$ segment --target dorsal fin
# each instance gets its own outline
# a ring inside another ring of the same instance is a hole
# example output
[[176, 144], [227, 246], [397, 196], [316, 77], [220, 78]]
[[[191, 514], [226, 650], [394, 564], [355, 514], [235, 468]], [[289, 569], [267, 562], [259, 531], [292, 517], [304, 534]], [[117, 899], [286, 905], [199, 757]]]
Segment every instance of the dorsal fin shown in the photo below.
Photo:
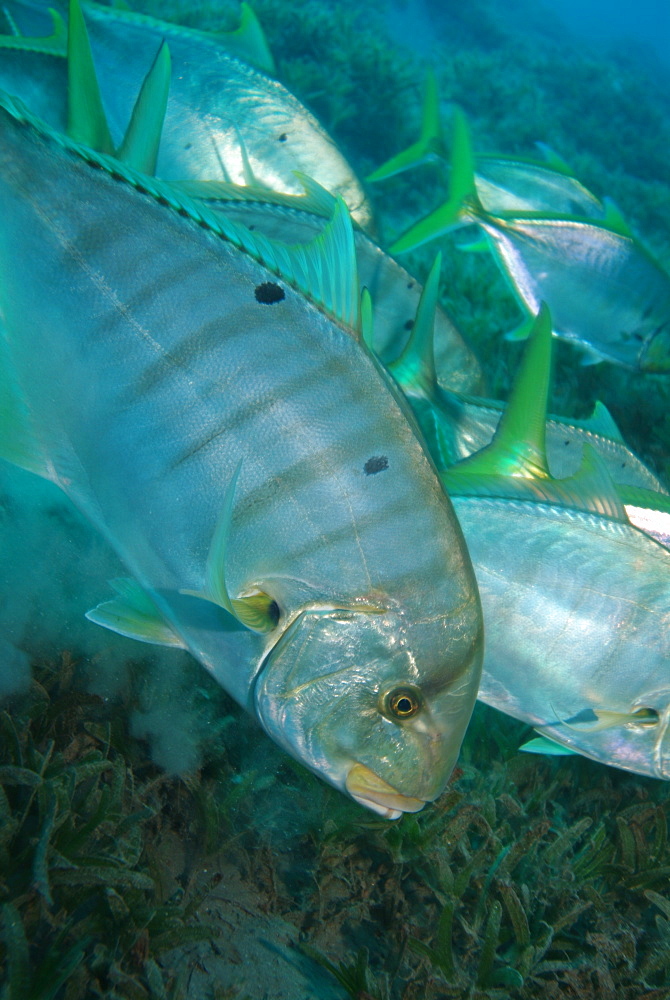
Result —
[[593, 513], [625, 524], [629, 523], [624, 506], [604, 460], [590, 444], [584, 443], [582, 460], [579, 470], [571, 477], [558, 480], [552, 479], [553, 494], [561, 504]]
[[621, 211], [611, 198], [606, 196], [603, 200], [605, 211], [603, 220], [603, 224], [618, 234], [626, 237], [633, 238], [633, 234], [628, 223], [625, 219]]
[[387, 366], [403, 391], [422, 390], [427, 393], [431, 393], [437, 383], [434, 353], [434, 331], [435, 317], [438, 300], [442, 257], [438, 251], [422, 291], [413, 325], [406, 345], [398, 359]]
[[592, 415], [584, 419], [571, 421], [577, 426], [581, 427], [598, 435], [620, 443], [625, 444], [624, 439], [614, 419], [605, 405], [600, 401], [596, 401]]
[[170, 181], [173, 187], [203, 201], [260, 204], [281, 207], [318, 216], [325, 219], [331, 219], [337, 200], [336, 196], [324, 188], [316, 181], [299, 171], [293, 171], [304, 189], [304, 194], [291, 194], [273, 190], [254, 177], [253, 183], [237, 184], [230, 181], [208, 180], [196, 180]]
[[171, 61], [167, 45], [164, 41], [160, 47], [155, 60], [144, 80], [134, 106], [130, 121], [122, 142], [115, 155], [121, 160], [136, 169], [148, 174], [154, 174], [166, 110], [171, 71]]
[[100, 152], [110, 154], [114, 153], [114, 146], [108, 126], [97, 79], [88, 35], [79, 0], [70, 0], [69, 11], [67, 54], [68, 70], [68, 135], [77, 142], [83, 143]]
[[629, 524], [624, 507], [604, 461], [590, 445], [584, 443], [582, 463], [576, 474], [565, 479], [554, 479], [549, 472], [545, 448], [547, 403], [550, 385], [552, 340], [550, 311], [543, 302], [526, 346], [519, 374], [511, 392], [509, 401], [490, 444], [441, 474], [446, 490], [452, 495], [485, 496], [538, 502], [572, 508]]
[[425, 83], [420, 138], [400, 153], [393, 156], [384, 164], [371, 173], [366, 179], [372, 183], [388, 178], [429, 161], [435, 157], [446, 160], [447, 158], [439, 112], [439, 102], [436, 77], [433, 70], [429, 69]]
[[67, 30], [63, 17], [56, 11], [49, 8], [53, 23], [53, 31], [49, 36], [27, 37], [20, 34], [9, 12], [5, 10], [4, 12], [14, 32], [12, 35], [0, 35], [0, 48], [28, 51], [43, 54], [65, 57], [67, 53]]
[[548, 307], [543, 303], [536, 319], [524, 353], [520, 371], [516, 379], [507, 405], [491, 443], [459, 464], [458, 468], [471, 474], [499, 475], [533, 479], [549, 477], [545, 443], [546, 414], [551, 375], [552, 332]]
[[237, 28], [227, 32], [210, 33], [218, 41], [233, 55], [270, 74], [274, 74], [276, 70], [275, 63], [262, 28], [252, 8], [245, 1], [240, 4], [240, 24]]
[[565, 479], [516, 477], [497, 473], [478, 473], [465, 468], [471, 459], [466, 459], [441, 473], [441, 478], [448, 493], [452, 496], [486, 497], [544, 504], [581, 511], [630, 525], [625, 508], [603, 460], [591, 446], [585, 443], [582, 464], [576, 475]]
[[467, 120], [460, 108], [455, 107], [452, 137], [451, 167], [449, 188], [447, 200], [439, 207], [427, 216], [416, 223], [391, 246], [390, 253], [406, 252], [443, 235], [462, 224], [471, 222], [482, 211], [476, 189], [474, 167], [474, 158]]
[[[547, 464], [545, 446], [546, 403], [548, 393], [551, 346], [551, 325], [548, 310], [542, 305], [536, 327], [526, 349], [520, 373], [491, 444], [443, 472], [441, 476], [446, 489], [451, 495], [478, 496], [544, 503], [584, 511], [629, 525], [624, 505], [603, 459], [591, 445], [584, 443], [581, 466], [575, 475], [558, 480], [550, 475]], [[524, 420], [530, 420], [529, 430], [524, 432]], [[533, 386], [533, 375], [537, 375], [537, 385]]]
[[544, 158], [544, 162], [554, 171], [573, 177], [574, 173], [564, 159], [552, 148], [547, 144], [538, 140], [535, 145], [542, 154]]
[[318, 182], [303, 172], [295, 170], [294, 174], [303, 187], [305, 193], [303, 197], [305, 198], [304, 209], [326, 218], [330, 218], [333, 212], [336, 200], [336, 196], [325, 188]]
[[0, 107], [18, 121], [28, 123], [41, 135], [83, 160], [101, 169], [120, 183], [126, 183], [162, 204], [166, 211], [170, 210], [192, 220], [201, 227], [228, 241], [298, 290], [331, 317], [346, 326], [353, 335], [359, 336], [359, 313], [360, 299], [353, 227], [347, 207], [341, 197], [337, 198], [332, 218], [319, 235], [309, 242], [292, 246], [270, 238], [228, 218], [224, 212], [215, 212], [202, 202], [193, 200], [168, 182], [137, 172], [126, 164], [79, 143], [53, 129], [28, 110], [20, 100], [7, 94], [0, 94]]
[[308, 243], [288, 246], [261, 234], [224, 220], [234, 242], [279, 275], [292, 283], [333, 317], [355, 331], [359, 332], [359, 294], [354, 236], [349, 212], [342, 198], [338, 196], [332, 218], [321, 233]]

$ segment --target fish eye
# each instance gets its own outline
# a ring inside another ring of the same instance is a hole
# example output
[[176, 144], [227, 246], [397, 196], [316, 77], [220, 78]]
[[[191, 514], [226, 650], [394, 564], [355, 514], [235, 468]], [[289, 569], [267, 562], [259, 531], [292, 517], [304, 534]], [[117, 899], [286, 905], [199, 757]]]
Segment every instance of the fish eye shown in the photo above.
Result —
[[383, 710], [385, 715], [394, 720], [405, 720], [411, 718], [417, 714], [421, 706], [421, 701], [418, 690], [409, 687], [399, 687], [389, 692], [384, 699]]

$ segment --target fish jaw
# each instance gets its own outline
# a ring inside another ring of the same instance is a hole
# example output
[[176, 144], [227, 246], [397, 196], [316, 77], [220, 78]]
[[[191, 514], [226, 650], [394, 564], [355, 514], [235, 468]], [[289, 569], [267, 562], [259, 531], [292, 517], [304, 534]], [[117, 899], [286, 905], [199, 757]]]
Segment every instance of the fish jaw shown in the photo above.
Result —
[[255, 682], [254, 703], [258, 718], [272, 739], [308, 768], [365, 807], [392, 820], [404, 812], [415, 812], [442, 793], [453, 770], [477, 693], [482, 652], [481, 636], [469, 641], [459, 627], [449, 640], [449, 627], [444, 621], [406, 622], [400, 612], [308, 608], [298, 614], [265, 658]]
[[356, 802], [388, 819], [398, 819], [405, 812], [415, 813], [421, 810], [426, 803], [424, 800], [403, 795], [382, 779], [373, 771], [358, 762], [348, 772], [345, 784], [346, 790]]

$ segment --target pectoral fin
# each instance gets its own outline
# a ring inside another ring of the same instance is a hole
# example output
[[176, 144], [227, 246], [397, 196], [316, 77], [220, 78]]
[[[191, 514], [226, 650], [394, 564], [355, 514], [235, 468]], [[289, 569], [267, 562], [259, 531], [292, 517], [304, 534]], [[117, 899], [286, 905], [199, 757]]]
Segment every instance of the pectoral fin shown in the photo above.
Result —
[[234, 598], [230, 596], [226, 582], [226, 563], [235, 491], [241, 468], [240, 461], [227, 488], [221, 513], [217, 523], [207, 559], [205, 575], [206, 581], [204, 591], [184, 590], [180, 592], [207, 600], [220, 606], [246, 627], [252, 630], [262, 632], [270, 631], [277, 624], [278, 610], [275, 600], [261, 591], [255, 591], [245, 596]]
[[530, 740], [519, 747], [519, 751], [540, 754], [550, 756], [568, 756], [577, 754], [577, 751], [560, 744], [546, 736], [540, 736]]
[[595, 718], [581, 722], [570, 722], [563, 720], [562, 724], [568, 728], [577, 732], [593, 733], [630, 724], [635, 724], [645, 726], [653, 726], [658, 724], [659, 718], [658, 714], [655, 710], [646, 708], [639, 708], [630, 712], [623, 712], [601, 709], [594, 709], [592, 713]]
[[140, 585], [132, 578], [117, 578], [109, 582], [119, 596], [102, 602], [85, 614], [87, 619], [122, 635], [147, 643], [178, 648], [187, 648], [185, 643], [166, 620], [152, 599]]

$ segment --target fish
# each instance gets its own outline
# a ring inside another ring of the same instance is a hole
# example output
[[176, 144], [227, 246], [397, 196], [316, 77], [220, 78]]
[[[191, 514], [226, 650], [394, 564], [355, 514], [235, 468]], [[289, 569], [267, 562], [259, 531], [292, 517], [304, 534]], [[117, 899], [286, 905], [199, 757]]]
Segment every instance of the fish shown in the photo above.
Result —
[[[666, 780], [670, 780], [670, 686], [667, 667], [670, 654], [670, 549], [629, 521], [625, 486], [621, 495], [595, 451], [588, 444], [580, 473], [558, 481], [549, 475], [537, 405], [529, 415], [528, 397], [546, 398], [551, 350], [551, 319], [544, 307], [537, 321], [505, 413], [492, 443], [442, 475], [463, 529], [475, 569], [486, 622], [486, 649], [479, 700], [536, 728], [541, 737], [524, 748], [544, 752], [574, 752], [611, 766]], [[667, 509], [667, 496], [658, 495], [659, 507]]]
[[578, 346], [587, 362], [604, 360], [641, 372], [666, 372], [670, 370], [670, 277], [614, 211], [606, 222], [561, 214], [513, 211], [494, 214], [486, 210], [478, 197], [474, 178], [473, 157], [465, 117], [458, 109], [455, 114], [450, 194], [443, 205], [415, 224], [389, 248], [391, 253], [403, 253], [444, 235], [456, 227], [471, 222], [480, 227], [525, 316], [513, 339], [525, 339], [542, 301], [547, 303], [552, 316], [554, 334]]
[[[436, 283], [439, 279], [441, 259], [438, 253], [424, 288], [411, 333], [401, 355], [386, 365], [414, 412], [437, 468], [441, 472], [489, 445], [500, 423], [505, 407], [503, 402], [449, 389], [438, 377], [433, 325], [436, 302]], [[640, 506], [648, 509], [648, 493], [654, 494], [653, 504], [658, 504], [657, 494], [668, 494], [667, 488], [660, 478], [628, 447], [615, 421], [604, 404], [597, 400], [591, 416], [582, 420], [545, 413], [541, 395], [535, 420], [544, 426], [547, 467], [552, 478], [563, 479], [576, 475], [582, 465], [585, 444], [594, 449], [615, 484], [645, 491], [636, 495]], [[539, 382], [530, 388], [536, 394], [542, 389]]]
[[[543, 161], [521, 156], [505, 156], [477, 153], [475, 161], [474, 180], [477, 196], [485, 210], [494, 215], [502, 211], [552, 212], [558, 214], [573, 214], [585, 217], [605, 218], [609, 209], [575, 177], [566, 163], [552, 150], [542, 143], [538, 143], [544, 155]], [[450, 160], [448, 145], [441, 122], [436, 75], [431, 71], [427, 76], [424, 92], [420, 138], [407, 149], [396, 155], [369, 175], [367, 181], [375, 183], [426, 163], [435, 163], [446, 168]]]
[[0, 300], [9, 362], [1, 367], [0, 449], [4, 458], [55, 482], [111, 543], [130, 575], [115, 585], [116, 596], [91, 610], [92, 620], [146, 641], [186, 647], [285, 751], [360, 804], [388, 819], [418, 810], [441, 794], [453, 769], [478, 691], [484, 629], [474, 574], [459, 524], [403, 397], [361, 337], [359, 297], [350, 217], [341, 198], [328, 226], [311, 245], [293, 248], [242, 228], [155, 179], [50, 129], [13, 97], [0, 99]]
[[[248, 6], [242, 5], [242, 32], [220, 36], [164, 22], [125, 10], [89, 3], [82, 5], [113, 146], [119, 146], [140, 86], [162, 43], [167, 42], [172, 62], [171, 85], [156, 172], [165, 179], [216, 179], [244, 183], [250, 172], [273, 190], [301, 194], [294, 170], [302, 171], [345, 200], [354, 218], [365, 229], [375, 229], [370, 204], [354, 171], [313, 115], [270, 74], [274, 66], [262, 33]], [[67, 131], [68, 117], [65, 9], [62, 3], [53, 5], [25, 0], [10, 0], [3, 8], [21, 34], [1, 38], [0, 87], [23, 100], [34, 113], [60, 131]], [[237, 57], [240, 50], [255, 60], [256, 66]]]

